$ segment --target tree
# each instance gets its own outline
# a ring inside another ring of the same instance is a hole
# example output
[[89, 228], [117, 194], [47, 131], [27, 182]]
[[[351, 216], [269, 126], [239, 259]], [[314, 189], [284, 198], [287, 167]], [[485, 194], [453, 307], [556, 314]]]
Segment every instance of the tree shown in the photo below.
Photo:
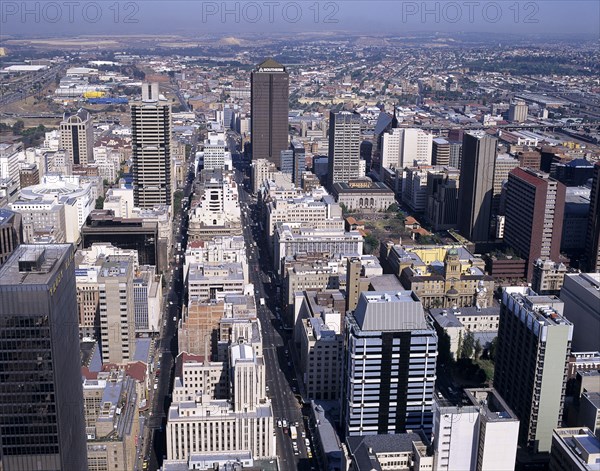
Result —
[[342, 215], [345, 216], [349, 213], [349, 211], [346, 205], [342, 203], [339, 203], [339, 205], [342, 211]]
[[18, 120], [12, 127], [13, 133], [16, 134], [21, 134], [23, 131], [24, 127], [24, 123], [22, 120]]
[[496, 350], [497, 346], [497, 337], [495, 337], [490, 343], [489, 347], [488, 348], [488, 353], [490, 360], [495, 361]]
[[474, 351], [475, 359], [479, 359], [483, 349], [479, 340], [478, 338], [475, 342], [474, 347]]
[[392, 203], [387, 209], [386, 211], [388, 212], [392, 212], [397, 213], [399, 209], [397, 203]]
[[468, 359], [472, 358], [474, 351], [474, 345], [475, 345], [473, 333], [471, 331], [467, 331], [466, 335], [464, 337], [461, 350], [459, 356], [464, 359]]
[[103, 204], [105, 199], [103, 196], [99, 196], [96, 200], [95, 205], [95, 209], [103, 209]]

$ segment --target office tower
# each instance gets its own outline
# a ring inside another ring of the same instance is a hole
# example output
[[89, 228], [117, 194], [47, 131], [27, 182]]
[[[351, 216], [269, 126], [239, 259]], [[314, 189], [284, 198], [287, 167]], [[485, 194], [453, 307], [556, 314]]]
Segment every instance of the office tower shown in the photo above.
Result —
[[578, 273], [576, 274], [566, 274], [560, 293], [560, 298], [564, 303], [564, 316], [575, 325], [572, 344], [573, 351], [600, 351], [600, 273]]
[[296, 187], [301, 187], [303, 173], [306, 171], [306, 155], [304, 145], [301, 141], [293, 140], [291, 146], [293, 152], [294, 168], [293, 180], [292, 180]]
[[567, 363], [571, 348], [573, 325], [563, 315], [563, 302], [555, 296], [541, 296], [527, 287], [507, 287], [503, 289], [502, 296], [494, 379], [494, 387], [520, 419], [519, 445], [534, 453], [550, 452], [553, 429], [561, 425], [567, 377]]
[[93, 162], [94, 132], [93, 131], [93, 119], [91, 115], [87, 110], [80, 108], [76, 113], [72, 114], [64, 113], [63, 120], [60, 124], [60, 148], [68, 151], [70, 162], [75, 165], [87, 165]]
[[539, 258], [559, 261], [565, 198], [565, 188], [563, 184], [551, 178], [545, 173], [529, 169], [516, 168], [509, 173], [506, 194], [504, 241], [523, 258], [527, 259], [526, 279], [530, 281], [532, 276], [534, 263]]
[[346, 267], [346, 311], [352, 311], [357, 307], [360, 291], [360, 281], [362, 266], [360, 258], [356, 257], [348, 257]]
[[206, 170], [223, 169], [232, 169], [232, 157], [230, 151], [227, 150], [226, 139], [225, 133], [221, 132], [210, 132], [208, 135], [208, 139], [204, 140], [204, 145], [203, 152], [200, 153], [203, 163], [202, 168]]
[[402, 169], [406, 166], [421, 165], [430, 165], [432, 157], [432, 147], [433, 139], [432, 135], [420, 129], [414, 128], [395, 128], [384, 134], [382, 138], [381, 169], [388, 168]]
[[517, 159], [513, 158], [507, 154], [497, 155], [494, 170], [493, 190], [492, 203], [492, 215], [499, 215], [502, 189], [508, 178], [510, 171], [519, 166], [519, 162]]
[[489, 136], [482, 132], [464, 133], [460, 179], [459, 184], [459, 200], [458, 227], [460, 233], [472, 242], [487, 242], [489, 238], [492, 206], [493, 188], [496, 155], [497, 139]]
[[454, 169], [445, 169], [442, 173], [438, 174], [434, 172], [430, 172], [427, 182], [427, 218], [431, 223], [435, 231], [450, 229], [456, 227], [458, 215], [459, 180], [460, 176], [459, 171]]
[[346, 182], [359, 177], [360, 144], [361, 138], [361, 119], [358, 113], [346, 111], [341, 111], [337, 112], [331, 111], [329, 122], [329, 148], [328, 171], [328, 185], [331, 189], [334, 183], [341, 182]]
[[17, 199], [19, 195], [19, 191], [21, 187], [20, 182], [20, 155], [22, 155], [23, 147], [21, 143], [16, 143], [10, 144], [4, 143], [0, 143], [0, 192], [9, 204]]
[[446, 139], [440, 138], [436, 138], [432, 140], [432, 157], [431, 161], [433, 165], [442, 165], [446, 166], [450, 164], [450, 143]]
[[460, 170], [461, 169], [462, 155], [462, 141], [449, 141], [450, 152], [449, 153], [449, 164], [450, 166]]
[[508, 120], [512, 122], [525, 122], [527, 119], [528, 111], [528, 107], [526, 103], [522, 101], [516, 100], [509, 105]]
[[551, 176], [568, 187], [585, 186], [590, 179], [593, 179], [594, 171], [594, 163], [583, 158], [579, 158], [568, 161], [565, 160], [553, 163], [551, 167]]
[[158, 83], [142, 83], [142, 101], [131, 103], [131, 114], [134, 205], [140, 208], [151, 208], [157, 205], [172, 205], [171, 118], [171, 110], [170, 103], [159, 95], [159, 88]]
[[573, 427], [571, 428], [558, 428], [553, 432], [551, 453], [548, 471], [594, 471], [599, 469], [600, 453], [600, 440], [588, 427]]
[[22, 240], [22, 219], [21, 214], [4, 208], [0, 208], [0, 266], [6, 261]]
[[493, 387], [482, 389], [465, 389], [468, 402], [458, 406], [449, 404], [445, 399], [434, 400], [434, 425], [433, 434], [434, 462], [433, 471], [476, 470], [513, 470], [515, 466], [519, 425], [519, 419]]
[[434, 385], [436, 377], [437, 337], [433, 328], [427, 321], [420, 300], [412, 291], [386, 292], [361, 292], [355, 312], [346, 315], [346, 347], [342, 385], [342, 422], [345, 436], [404, 433], [408, 430], [422, 430], [429, 435], [432, 428], [432, 405]]
[[588, 224], [586, 238], [586, 256], [588, 271], [600, 272], [600, 161], [594, 165], [594, 174], [592, 182], [592, 190], [590, 194], [590, 209], [588, 219]]
[[293, 150], [287, 149], [280, 152], [279, 170], [284, 173], [289, 174], [293, 182], [294, 166], [294, 155]]
[[80, 367], [80, 359], [73, 248], [71, 244], [49, 245], [20, 245], [0, 269], [0, 455], [2, 471], [46, 471], [87, 470], [86, 441]]
[[133, 359], [135, 344], [135, 323], [133, 289], [133, 260], [128, 257], [119, 258], [113, 256], [103, 262], [98, 277], [100, 320], [100, 331], [102, 358], [103, 362], [123, 363]]
[[252, 160], [266, 159], [275, 164], [279, 165], [280, 151], [288, 149], [289, 75], [284, 66], [271, 59], [267, 59], [259, 65], [251, 74], [251, 132]]

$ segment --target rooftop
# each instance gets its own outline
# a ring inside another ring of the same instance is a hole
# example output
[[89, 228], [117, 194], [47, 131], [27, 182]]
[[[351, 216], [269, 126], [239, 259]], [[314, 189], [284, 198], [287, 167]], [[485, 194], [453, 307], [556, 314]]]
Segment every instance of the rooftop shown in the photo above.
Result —
[[426, 330], [430, 328], [425, 318], [425, 313], [417, 295], [410, 291], [400, 291], [394, 292], [388, 291], [378, 292], [361, 292], [357, 306], [352, 316], [362, 331], [399, 331]]
[[74, 247], [70, 244], [59, 244], [35, 245], [23, 244], [16, 249], [0, 269], [0, 287], [4, 285], [47, 285], [55, 273], [58, 263], [72, 253]]

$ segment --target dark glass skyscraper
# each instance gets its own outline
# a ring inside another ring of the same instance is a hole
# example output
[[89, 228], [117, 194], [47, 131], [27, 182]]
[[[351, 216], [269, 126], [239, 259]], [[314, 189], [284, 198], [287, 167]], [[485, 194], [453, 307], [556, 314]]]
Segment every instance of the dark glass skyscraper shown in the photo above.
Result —
[[288, 150], [289, 79], [289, 75], [284, 66], [271, 59], [267, 59], [254, 70], [251, 75], [251, 126], [252, 160], [265, 159], [279, 166], [280, 162], [281, 150]]
[[49, 245], [20, 245], [0, 269], [0, 459], [3, 471], [43, 471], [88, 470], [80, 360], [75, 275], [72, 244], [53, 244]]

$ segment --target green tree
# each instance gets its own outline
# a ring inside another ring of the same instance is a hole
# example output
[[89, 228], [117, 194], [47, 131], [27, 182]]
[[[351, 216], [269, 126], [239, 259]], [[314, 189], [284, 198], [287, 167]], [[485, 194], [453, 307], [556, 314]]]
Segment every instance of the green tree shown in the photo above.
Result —
[[16, 134], [22, 134], [24, 127], [24, 123], [22, 120], [18, 120], [12, 127], [13, 133]]
[[479, 359], [483, 349], [479, 340], [478, 338], [475, 342], [474, 347], [474, 351], [475, 359]]
[[392, 212], [397, 213], [399, 209], [397, 203], [393, 203], [387, 208], [386, 212]]
[[96, 200], [95, 205], [95, 209], [103, 209], [103, 204], [105, 199], [103, 196], [99, 196]]
[[488, 355], [490, 359], [490, 360], [495, 361], [495, 358], [497, 346], [497, 337], [495, 337], [490, 343], [489, 347], [488, 348]]
[[471, 331], [467, 331], [466, 335], [465, 335], [462, 343], [462, 347], [459, 354], [460, 358], [464, 359], [468, 359], [472, 358], [474, 351], [474, 347], [475, 345], [473, 333]]

